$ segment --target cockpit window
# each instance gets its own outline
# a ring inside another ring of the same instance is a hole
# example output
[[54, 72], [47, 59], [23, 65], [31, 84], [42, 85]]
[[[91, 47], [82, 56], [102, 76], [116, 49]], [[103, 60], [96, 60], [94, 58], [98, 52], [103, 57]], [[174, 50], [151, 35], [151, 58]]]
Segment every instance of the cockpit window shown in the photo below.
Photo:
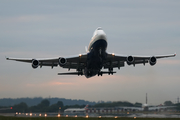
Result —
[[98, 27], [97, 30], [102, 30], [102, 28], [100, 27]]

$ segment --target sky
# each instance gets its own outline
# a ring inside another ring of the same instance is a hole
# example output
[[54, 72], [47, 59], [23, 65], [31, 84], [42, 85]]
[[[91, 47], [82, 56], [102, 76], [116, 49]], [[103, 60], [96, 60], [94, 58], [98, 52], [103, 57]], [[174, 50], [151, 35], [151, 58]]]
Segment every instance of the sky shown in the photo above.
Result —
[[[169, 100], [175, 103], [177, 102], [177, 97], [180, 97], [180, 59], [179, 55], [180, 49], [180, 1], [178, 0], [121, 0], [79, 0], [75, 1], [69, 0], [25, 0], [1, 0], [0, 3], [0, 86], [0, 98], [40, 97], [55, 97], [71, 99], [81, 99], [91, 101], [124, 101], [145, 103], [145, 95], [148, 94], [148, 104], [153, 105], [163, 104], [165, 101]], [[158, 59], [156, 66], [145, 65], [136, 65], [135, 67], [126, 65], [119, 70], [115, 69], [117, 73], [113, 75], [104, 75], [101, 77], [96, 76], [86, 80], [85, 76], [58, 76], [57, 73], [66, 72], [69, 70], [58, 67], [51, 69], [51, 67], [45, 67], [33, 69], [30, 64], [13, 61], [7, 61], [4, 57], [37, 58], [65, 57], [73, 55], [78, 55], [85, 52], [85, 46], [88, 46], [94, 31], [97, 27], [102, 27], [107, 35], [108, 41], [108, 45], [107, 52], [128, 55], [143, 55], [147, 56], [171, 54], [176, 52], [177, 56], [173, 58]]]

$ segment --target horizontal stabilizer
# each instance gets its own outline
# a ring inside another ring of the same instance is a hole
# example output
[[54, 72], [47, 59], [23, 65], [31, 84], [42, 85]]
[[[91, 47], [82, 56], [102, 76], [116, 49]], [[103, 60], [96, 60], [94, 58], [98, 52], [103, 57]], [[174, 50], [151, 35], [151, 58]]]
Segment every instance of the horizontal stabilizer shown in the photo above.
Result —
[[69, 72], [67, 73], [58, 73], [58, 75], [84, 75], [83, 72]]
[[108, 75], [112, 74], [112, 75], [117, 72], [109, 71], [102, 71], [98, 73], [98, 77], [100, 74], [102, 76], [104, 74], [108, 74]]
[[101, 71], [102, 74], [110, 74], [117, 73], [115, 72], [111, 71], [113, 72], [105, 71]]

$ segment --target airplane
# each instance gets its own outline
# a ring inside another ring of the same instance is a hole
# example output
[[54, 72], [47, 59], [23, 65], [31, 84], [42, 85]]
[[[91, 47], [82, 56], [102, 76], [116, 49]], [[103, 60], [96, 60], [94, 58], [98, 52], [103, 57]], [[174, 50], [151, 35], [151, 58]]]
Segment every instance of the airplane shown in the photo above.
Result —
[[[144, 65], [149, 62], [151, 66], [155, 65], [157, 63], [157, 59], [163, 58], [172, 57], [176, 56], [176, 52], [175, 54], [151, 56], [144, 56], [122, 55], [118, 55], [114, 53], [108, 53], [106, 52], [107, 46], [108, 44], [106, 35], [104, 31], [101, 27], [98, 27], [94, 32], [93, 36], [90, 42], [85, 54], [80, 54], [74, 57], [66, 57], [46, 58], [42, 59], [24, 58], [5, 58], [8, 60], [13, 60], [23, 62], [31, 63], [34, 69], [40, 66], [40, 68], [43, 66], [47, 66], [56, 67], [59, 65], [60, 67], [65, 68], [69, 70], [71, 69], [75, 69], [76, 71], [77, 72], [59, 73], [57, 74], [60, 75], [85, 75], [86, 79], [92, 77], [96, 75], [101, 76], [104, 74], [107, 74], [112, 75], [117, 72], [113, 71], [114, 67], [115, 68], [121, 69], [120, 68], [125, 66], [125, 61], [128, 65], [132, 65], [134, 66], [137, 64], [144, 64]], [[107, 71], [102, 71], [103, 68], [109, 70]]]
[[87, 111], [88, 105], [88, 104], [83, 108], [69, 108], [64, 110], [64, 114], [74, 114], [81, 113], [85, 113], [86, 109]]

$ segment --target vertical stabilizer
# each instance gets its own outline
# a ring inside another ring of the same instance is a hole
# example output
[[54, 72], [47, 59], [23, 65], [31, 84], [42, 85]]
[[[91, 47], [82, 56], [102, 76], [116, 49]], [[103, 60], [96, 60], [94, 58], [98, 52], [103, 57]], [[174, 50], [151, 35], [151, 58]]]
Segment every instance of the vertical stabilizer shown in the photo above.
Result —
[[86, 45], [85, 48], [86, 53], [88, 53], [88, 49]]
[[87, 110], [88, 106], [88, 104], [83, 108], [86, 110]]

